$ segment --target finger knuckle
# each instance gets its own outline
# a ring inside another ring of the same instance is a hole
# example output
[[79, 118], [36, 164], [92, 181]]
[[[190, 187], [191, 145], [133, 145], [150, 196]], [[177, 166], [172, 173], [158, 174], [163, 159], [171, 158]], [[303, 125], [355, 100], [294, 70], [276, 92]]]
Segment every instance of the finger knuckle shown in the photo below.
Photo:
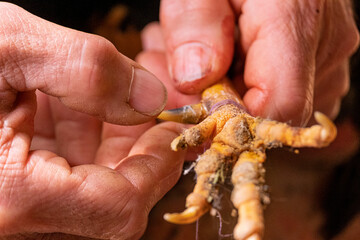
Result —
[[35, 25], [32, 24], [33, 20], [30, 14], [20, 7], [10, 3], [0, 2], [0, 76], [1, 80], [5, 80], [14, 88], [20, 90], [24, 90], [26, 86], [24, 79], [25, 79], [26, 67], [26, 59], [28, 58], [30, 53], [35, 54], [33, 49], [31, 49], [32, 41], [31, 31], [33, 30]]
[[113, 220], [115, 224], [108, 229], [110, 234], [114, 236], [115, 239], [137, 239], [141, 237], [145, 230], [147, 224], [148, 212], [145, 208], [143, 202], [140, 195], [135, 192], [133, 192], [131, 203], [129, 203], [114, 215], [115, 216]]
[[79, 82], [86, 82], [89, 90], [92, 93], [98, 93], [105, 92], [103, 88], [109, 85], [104, 82], [104, 81], [109, 79], [108, 74], [111, 74], [106, 71], [107, 67], [115, 62], [116, 53], [116, 49], [110, 42], [105, 39], [101, 37], [94, 36], [84, 39], [83, 46], [81, 47], [81, 51], [79, 63], [79, 71], [83, 79]]

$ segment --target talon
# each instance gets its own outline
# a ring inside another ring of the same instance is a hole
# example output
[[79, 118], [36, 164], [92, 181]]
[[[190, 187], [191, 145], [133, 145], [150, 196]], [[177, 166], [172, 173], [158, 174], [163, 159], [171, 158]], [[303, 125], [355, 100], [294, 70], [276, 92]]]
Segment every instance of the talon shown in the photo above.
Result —
[[203, 210], [198, 206], [192, 206], [188, 208], [181, 213], [168, 213], [164, 214], [164, 219], [169, 222], [177, 224], [187, 224], [195, 222], [198, 219], [205, 213], [208, 212]]
[[252, 234], [254, 235], [249, 236], [246, 240], [261, 240], [262, 239], [260, 235], [256, 233]]
[[202, 103], [197, 104], [189, 105], [180, 108], [168, 110], [163, 111], [157, 118], [161, 120], [172, 121], [181, 123], [192, 124], [196, 124], [202, 121], [208, 114], [208, 112]]
[[181, 135], [177, 137], [171, 142], [171, 148], [173, 151], [177, 151], [180, 149], [178, 148], [185, 149], [187, 147], [186, 142], [185, 144], [183, 135]]
[[334, 124], [327, 116], [320, 112], [315, 112], [314, 115], [316, 121], [320, 124], [323, 129], [321, 131], [320, 136], [323, 143], [323, 145], [327, 145], [332, 142], [335, 138], [337, 134], [337, 130], [335, 125]]

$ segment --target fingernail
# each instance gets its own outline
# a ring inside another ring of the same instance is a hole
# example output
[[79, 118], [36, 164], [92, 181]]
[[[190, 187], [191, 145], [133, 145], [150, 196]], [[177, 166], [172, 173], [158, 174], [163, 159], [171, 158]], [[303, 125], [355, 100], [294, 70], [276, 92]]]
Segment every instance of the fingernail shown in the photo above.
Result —
[[154, 75], [147, 71], [139, 68], [133, 68], [133, 77], [130, 92], [129, 101], [129, 105], [136, 111], [149, 116], [154, 116], [158, 114], [162, 111], [165, 106], [167, 98], [167, 92], [165, 87], [160, 80], [157, 79]]
[[178, 83], [185, 82], [191, 82], [202, 78], [206, 76], [212, 69], [211, 59], [213, 54], [211, 48], [201, 43], [187, 43], [176, 48], [173, 55], [171, 70], [172, 76]]

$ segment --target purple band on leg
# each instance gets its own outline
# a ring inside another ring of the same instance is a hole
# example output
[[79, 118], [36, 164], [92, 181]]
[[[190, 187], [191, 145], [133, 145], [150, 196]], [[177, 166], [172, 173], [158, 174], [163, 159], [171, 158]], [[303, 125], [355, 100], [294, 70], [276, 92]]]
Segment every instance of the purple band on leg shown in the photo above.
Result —
[[226, 99], [226, 100], [221, 101], [213, 105], [210, 110], [209, 115], [210, 115], [215, 112], [218, 108], [224, 105], [226, 105], [230, 104], [238, 108], [239, 109], [244, 111], [247, 112], [246, 108], [242, 105], [235, 101], [230, 99]]

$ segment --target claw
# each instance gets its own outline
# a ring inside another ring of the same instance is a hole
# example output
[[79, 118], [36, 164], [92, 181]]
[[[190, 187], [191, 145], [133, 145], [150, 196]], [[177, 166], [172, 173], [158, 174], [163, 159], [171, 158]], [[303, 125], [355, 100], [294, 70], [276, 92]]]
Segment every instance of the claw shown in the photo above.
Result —
[[319, 148], [328, 146], [335, 138], [337, 134], [337, 130], [336, 127], [328, 117], [323, 114], [319, 112], [315, 112], [314, 116], [316, 120], [319, 124], [306, 128], [292, 127], [284, 123], [280, 123], [275, 121], [269, 120], [259, 120], [261, 121], [256, 127], [256, 133], [259, 138], [264, 140], [264, 142], [270, 145], [277, 142], [288, 146], [297, 147], [312, 147]]
[[206, 209], [206, 211], [198, 206], [192, 206], [188, 208], [181, 213], [175, 213], [169, 214], [171, 213], [167, 213], [164, 215], [164, 219], [169, 222], [177, 224], [187, 224], [195, 222], [198, 219], [205, 213], [208, 211]]
[[262, 238], [259, 234], [255, 233], [254, 234], [248, 237], [247, 240], [261, 240]]
[[327, 145], [332, 142], [335, 138], [337, 134], [337, 129], [333, 122], [325, 115], [323, 113], [319, 112], [315, 112], [314, 115], [316, 121], [321, 125], [322, 129], [320, 135], [321, 140], [323, 144], [323, 145]]
[[181, 135], [177, 137], [171, 142], [171, 149], [174, 151], [178, 151], [181, 147], [181, 149], [185, 149], [187, 146], [188, 145], [184, 142], [183, 135]]
[[209, 211], [217, 196], [216, 186], [220, 174], [223, 174], [223, 166], [232, 167], [232, 183], [234, 187], [231, 197], [234, 206], [238, 212], [238, 223], [234, 229], [234, 240], [262, 240], [264, 229], [263, 205], [269, 202], [263, 191], [264, 177], [265, 170], [262, 165], [266, 158], [265, 150], [269, 148], [280, 147], [284, 145], [294, 147], [314, 147], [318, 148], [327, 146], [335, 139], [337, 132], [336, 128], [330, 119], [320, 112], [315, 112], [314, 116], [318, 124], [307, 128], [293, 127], [287, 124], [267, 119], [256, 118], [248, 114], [241, 99], [228, 81], [225, 79], [203, 91], [201, 103], [177, 109], [165, 111], [159, 115], [158, 119], [175, 121], [185, 123], [200, 123], [186, 130], [171, 143], [171, 148], [175, 151], [181, 148], [198, 146], [208, 140], [212, 141], [211, 146], [197, 160], [195, 169], [197, 181], [193, 191], [186, 199], [186, 210], [180, 213], [168, 213], [163, 216], [166, 221], [178, 224], [184, 224], [193, 223], [204, 214]]
[[208, 111], [207, 110], [202, 103], [197, 104], [189, 105], [180, 108], [168, 110], [163, 111], [158, 117], [158, 119], [162, 120], [171, 121], [182, 123], [192, 124], [196, 124], [200, 122], [208, 115]]

